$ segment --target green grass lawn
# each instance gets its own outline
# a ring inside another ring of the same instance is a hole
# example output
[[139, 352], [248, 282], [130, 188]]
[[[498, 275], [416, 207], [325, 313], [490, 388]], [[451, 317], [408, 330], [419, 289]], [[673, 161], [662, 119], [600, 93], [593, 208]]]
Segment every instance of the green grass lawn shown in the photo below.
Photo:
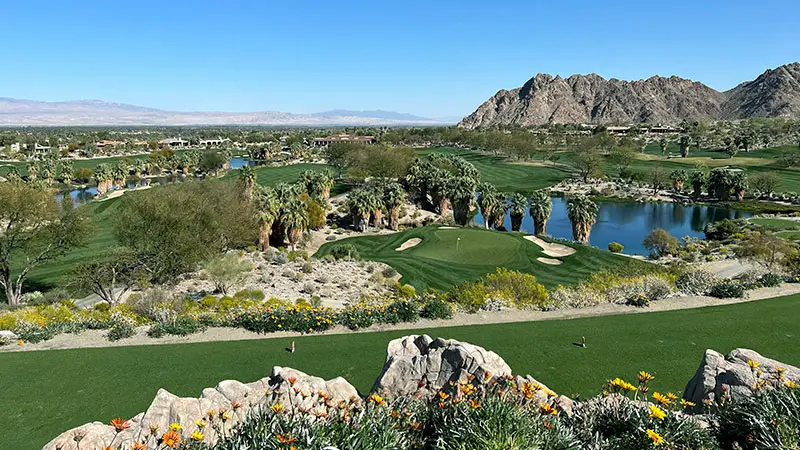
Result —
[[[396, 331], [247, 341], [9, 353], [0, 353], [0, 379], [4, 380], [0, 395], [0, 422], [6, 432], [0, 434], [0, 449], [35, 450], [65, 430], [90, 421], [107, 421], [118, 416], [129, 417], [146, 409], [160, 387], [182, 396], [199, 396], [202, 388], [213, 386], [225, 378], [249, 382], [268, 375], [273, 365], [288, 366], [326, 378], [344, 376], [362, 392], [367, 392], [382, 368], [388, 341], [413, 332]], [[618, 375], [631, 381], [638, 370], [647, 370], [657, 375], [652, 388], [661, 391], [682, 391], [696, 369], [707, 347], [726, 353], [737, 347], [751, 348], [787, 364], [800, 365], [800, 348], [795, 344], [800, 333], [800, 295], [733, 305], [665, 312], [589, 318], [417, 330], [412, 333], [464, 340], [487, 348], [500, 354], [517, 374], [530, 374], [563, 395], [598, 395], [603, 382]], [[587, 349], [571, 345], [582, 336], [586, 337]], [[291, 340], [296, 340], [296, 353], [284, 350]]]
[[[384, 262], [390, 265], [403, 275], [402, 282], [413, 285], [419, 290], [429, 288], [446, 289], [465, 280], [475, 280], [495, 271], [498, 266], [534, 274], [540, 282], [549, 288], [577, 283], [603, 268], [613, 268], [626, 263], [647, 264], [589, 247], [575, 245], [576, 253], [559, 259], [565, 262], [561, 265], [548, 265], [537, 261], [537, 257], [546, 257], [538, 246], [522, 238], [525, 234], [503, 232], [474, 228], [441, 229], [436, 225], [388, 235], [364, 235], [327, 243], [314, 255], [320, 257], [328, 253], [333, 245], [340, 243], [351, 243], [357, 248], [362, 259]], [[401, 251], [394, 250], [411, 238], [422, 238], [420, 245]]]
[[780, 230], [795, 230], [800, 229], [800, 222], [791, 220], [772, 218], [752, 218], [747, 221], [753, 224], [758, 226]]
[[[280, 183], [292, 183], [300, 179], [301, 173], [307, 170], [328, 171], [336, 175], [336, 169], [331, 166], [324, 164], [302, 163], [275, 167], [260, 167], [255, 169], [257, 183], [266, 186], [273, 186]], [[342, 183], [336, 183], [331, 192], [332, 195], [337, 195], [347, 191], [348, 186]], [[239, 174], [239, 170], [230, 170], [225, 177], [227, 179], [233, 179], [237, 178]]]

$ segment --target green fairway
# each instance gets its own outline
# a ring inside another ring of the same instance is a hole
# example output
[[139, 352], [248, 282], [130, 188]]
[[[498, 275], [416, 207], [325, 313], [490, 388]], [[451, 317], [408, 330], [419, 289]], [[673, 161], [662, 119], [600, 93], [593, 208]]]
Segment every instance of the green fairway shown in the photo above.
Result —
[[769, 218], [752, 218], [747, 220], [751, 223], [762, 227], [780, 230], [795, 230], [800, 229], [800, 222], [785, 219]]
[[475, 151], [453, 148], [431, 148], [418, 150], [419, 155], [426, 155], [431, 153], [454, 154], [463, 158], [474, 165], [481, 172], [481, 180], [492, 184], [503, 192], [527, 192], [551, 186], [569, 177], [570, 170], [561, 166], [519, 163], [510, 161], [505, 158], [483, 154]]
[[[366, 393], [382, 368], [389, 340], [412, 333], [464, 340], [497, 352], [517, 374], [530, 374], [563, 395], [598, 395], [603, 382], [618, 375], [631, 381], [639, 370], [647, 370], [657, 375], [652, 387], [660, 391], [681, 391], [692, 377], [707, 347], [726, 353], [737, 347], [751, 348], [787, 364], [800, 365], [800, 348], [795, 344], [800, 332], [800, 323], [795, 319], [800, 311], [800, 295], [786, 297], [725, 306], [664, 312], [576, 319], [373, 333], [363, 333], [247, 341], [10, 353], [0, 353], [0, 375], [5, 387], [0, 392], [0, 404], [14, 406], [0, 409], [0, 421], [9, 432], [0, 433], [0, 449], [35, 450], [66, 429], [95, 420], [106, 422], [116, 416], [129, 417], [146, 409], [160, 387], [182, 396], [199, 396], [202, 388], [213, 386], [225, 378], [252, 381], [268, 375], [273, 365], [288, 366], [326, 378], [342, 376]], [[296, 340], [296, 353], [284, 350], [291, 340]], [[586, 349], [571, 344], [586, 336]]]
[[[572, 285], [605, 268], [610, 269], [626, 263], [647, 264], [593, 248], [575, 245], [576, 253], [562, 258], [563, 265], [550, 265], [537, 261], [538, 257], [547, 257], [537, 245], [524, 239], [523, 234], [494, 231], [476, 228], [441, 229], [436, 225], [388, 235], [364, 235], [327, 243], [316, 253], [316, 257], [325, 256], [336, 243], [351, 243], [357, 248], [362, 259], [384, 262], [390, 265], [403, 275], [402, 282], [413, 285], [420, 290], [427, 288], [446, 289], [465, 280], [475, 280], [495, 271], [498, 266], [534, 274], [540, 282], [550, 289], [560, 285]], [[403, 243], [412, 238], [422, 239], [420, 245], [401, 251], [396, 251]]]

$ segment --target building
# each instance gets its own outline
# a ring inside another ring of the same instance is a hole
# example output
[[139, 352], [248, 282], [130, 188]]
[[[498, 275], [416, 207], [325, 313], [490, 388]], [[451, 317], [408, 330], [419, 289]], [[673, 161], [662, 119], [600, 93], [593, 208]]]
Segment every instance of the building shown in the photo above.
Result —
[[106, 140], [100, 140], [95, 144], [98, 149], [114, 148], [115, 147], [122, 145], [126, 144], [125, 143], [124, 141]]
[[374, 136], [357, 136], [346, 134], [337, 135], [314, 139], [314, 146], [326, 146], [335, 143], [346, 143], [369, 144], [373, 144], [377, 141]]
[[190, 142], [184, 140], [180, 138], [170, 138], [159, 141], [159, 145], [162, 147], [177, 148], [185, 148], [190, 146]]

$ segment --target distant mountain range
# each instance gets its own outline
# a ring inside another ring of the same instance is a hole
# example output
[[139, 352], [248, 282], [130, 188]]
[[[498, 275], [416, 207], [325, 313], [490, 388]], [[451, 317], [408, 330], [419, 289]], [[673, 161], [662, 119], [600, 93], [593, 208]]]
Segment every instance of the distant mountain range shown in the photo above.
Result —
[[339, 126], [402, 125], [436, 125], [453, 124], [457, 122], [457, 118], [435, 119], [388, 111], [361, 111], [335, 110], [310, 114], [296, 114], [274, 111], [250, 112], [239, 113], [231, 112], [188, 112], [168, 111], [132, 105], [94, 100], [82, 100], [58, 102], [47, 102], [0, 97], [0, 126], [41, 126], [144, 125], [159, 126], [222, 125]]
[[644, 80], [628, 81], [613, 79], [607, 80], [595, 74], [571, 76], [567, 78], [540, 73], [519, 88], [511, 90], [502, 90], [478, 107], [476, 111], [462, 120], [459, 125], [468, 129], [501, 125], [528, 126], [551, 123], [644, 123], [675, 124], [685, 120], [730, 120], [754, 117], [800, 117], [800, 63], [792, 63], [765, 72], [753, 81], [745, 82], [728, 91], [719, 92], [701, 83], [674, 76], [667, 78], [656, 76]]

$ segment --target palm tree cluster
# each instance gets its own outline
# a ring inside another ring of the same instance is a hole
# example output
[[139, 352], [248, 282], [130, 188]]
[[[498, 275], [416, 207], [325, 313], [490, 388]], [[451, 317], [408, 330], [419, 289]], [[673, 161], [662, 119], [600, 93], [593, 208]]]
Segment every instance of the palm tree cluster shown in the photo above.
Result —
[[430, 204], [441, 216], [448, 216], [452, 205], [454, 219], [457, 224], [466, 225], [469, 220], [469, 214], [475, 201], [476, 192], [480, 182], [480, 173], [474, 165], [460, 157], [450, 155], [432, 154], [426, 158], [417, 161], [410, 168], [405, 181], [421, 202]]
[[596, 221], [598, 212], [598, 207], [596, 203], [586, 196], [581, 194], [569, 197], [567, 207], [567, 214], [572, 226], [572, 232], [574, 240], [585, 244], [589, 244], [589, 238], [592, 227]]
[[402, 185], [396, 182], [370, 183], [355, 189], [348, 194], [348, 209], [353, 220], [354, 228], [361, 231], [366, 231], [369, 227], [371, 217], [374, 228], [382, 228], [384, 214], [388, 215], [388, 227], [393, 230], [398, 230], [400, 213], [401, 206], [407, 201], [407, 194]]

